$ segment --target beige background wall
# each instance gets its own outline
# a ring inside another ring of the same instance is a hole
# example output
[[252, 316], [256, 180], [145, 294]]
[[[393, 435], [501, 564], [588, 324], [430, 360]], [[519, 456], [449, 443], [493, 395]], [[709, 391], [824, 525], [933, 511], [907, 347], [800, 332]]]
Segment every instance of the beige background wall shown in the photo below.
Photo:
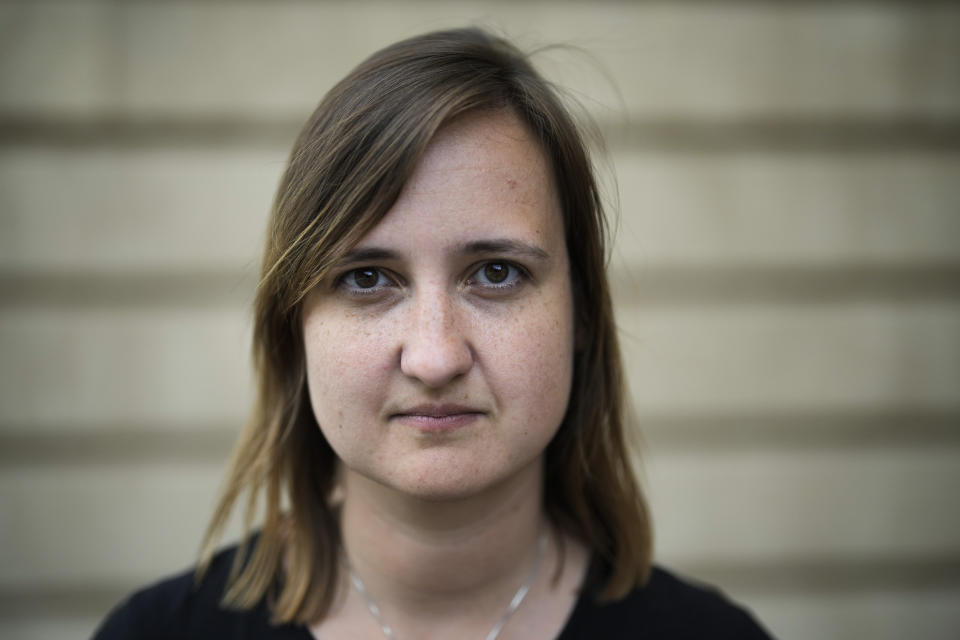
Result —
[[581, 46], [593, 56], [554, 51], [541, 60], [550, 75], [577, 90], [608, 136], [621, 192], [622, 220], [612, 272], [632, 388], [646, 439], [644, 473], [655, 511], [660, 561], [722, 586], [749, 606], [782, 638], [956, 638], [960, 616], [960, 6], [934, 2], [337, 2], [215, 0], [192, 2], [0, 1], [0, 638], [85, 638], [108, 608], [129, 589], [191, 562], [232, 441], [249, 405], [248, 313], [266, 211], [296, 129], [331, 83], [378, 46], [428, 29], [470, 23], [501, 26], [524, 45], [560, 42]]

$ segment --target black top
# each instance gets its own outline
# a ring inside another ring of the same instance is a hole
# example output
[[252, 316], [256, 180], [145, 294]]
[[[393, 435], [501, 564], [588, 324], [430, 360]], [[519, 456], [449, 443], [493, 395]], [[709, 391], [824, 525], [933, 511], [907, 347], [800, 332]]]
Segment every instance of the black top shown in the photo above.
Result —
[[[717, 590], [687, 583], [661, 568], [654, 568], [648, 583], [618, 602], [599, 604], [585, 595], [579, 598], [571, 615], [557, 640], [599, 639], [684, 640], [707, 638], [714, 640], [768, 640], [772, 637], [742, 608], [732, 603]], [[236, 547], [217, 553], [204, 580], [195, 587], [193, 570], [183, 573], [136, 592], [116, 607], [94, 634], [93, 640], [220, 640], [313, 640], [306, 627], [296, 625], [272, 626], [269, 622], [269, 612], [265, 602], [252, 609], [240, 612], [222, 609], [219, 605]]]

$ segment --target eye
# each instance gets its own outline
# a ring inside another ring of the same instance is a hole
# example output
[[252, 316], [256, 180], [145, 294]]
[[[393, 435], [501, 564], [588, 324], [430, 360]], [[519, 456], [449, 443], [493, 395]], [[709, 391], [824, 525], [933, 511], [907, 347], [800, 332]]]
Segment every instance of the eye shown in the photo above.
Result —
[[521, 283], [526, 274], [524, 270], [511, 262], [503, 261], [492, 261], [481, 264], [468, 280], [468, 284], [494, 289], [511, 288]]
[[393, 281], [379, 269], [374, 267], [360, 267], [349, 271], [342, 275], [337, 282], [337, 285], [345, 289], [349, 292], [361, 294], [372, 293], [394, 285]]

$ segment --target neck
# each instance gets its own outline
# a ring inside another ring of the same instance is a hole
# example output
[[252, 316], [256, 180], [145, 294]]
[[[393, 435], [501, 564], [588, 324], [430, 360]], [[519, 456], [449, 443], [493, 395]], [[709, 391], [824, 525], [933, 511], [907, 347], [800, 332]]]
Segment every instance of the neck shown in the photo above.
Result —
[[489, 620], [504, 609], [529, 572], [535, 560], [538, 539], [544, 529], [542, 465], [532, 465], [527, 471], [476, 496], [453, 500], [426, 500], [402, 494], [348, 470], [343, 473], [342, 529], [346, 553], [353, 567], [387, 616], [436, 617], [464, 611], [464, 606]]

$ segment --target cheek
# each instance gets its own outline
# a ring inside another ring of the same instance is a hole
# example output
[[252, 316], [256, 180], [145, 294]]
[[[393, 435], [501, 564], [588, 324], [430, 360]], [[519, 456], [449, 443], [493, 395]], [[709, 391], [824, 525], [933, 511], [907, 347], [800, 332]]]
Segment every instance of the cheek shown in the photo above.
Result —
[[[559, 425], [565, 413], [569, 398], [573, 367], [574, 337], [571, 305], [562, 300], [555, 305], [534, 306], [517, 315], [515, 330], [507, 332], [494, 342], [493, 350], [499, 363], [496, 384], [499, 396], [504, 402], [504, 408], [516, 411], [527, 426], [552, 433]], [[555, 313], [543, 313], [553, 306]]]
[[304, 325], [304, 345], [306, 360], [308, 389], [315, 417], [328, 439], [333, 440], [343, 429], [344, 422], [351, 421], [353, 413], [376, 405], [373, 401], [383, 388], [382, 376], [388, 369], [382, 335], [348, 319], [326, 320], [308, 318]]

